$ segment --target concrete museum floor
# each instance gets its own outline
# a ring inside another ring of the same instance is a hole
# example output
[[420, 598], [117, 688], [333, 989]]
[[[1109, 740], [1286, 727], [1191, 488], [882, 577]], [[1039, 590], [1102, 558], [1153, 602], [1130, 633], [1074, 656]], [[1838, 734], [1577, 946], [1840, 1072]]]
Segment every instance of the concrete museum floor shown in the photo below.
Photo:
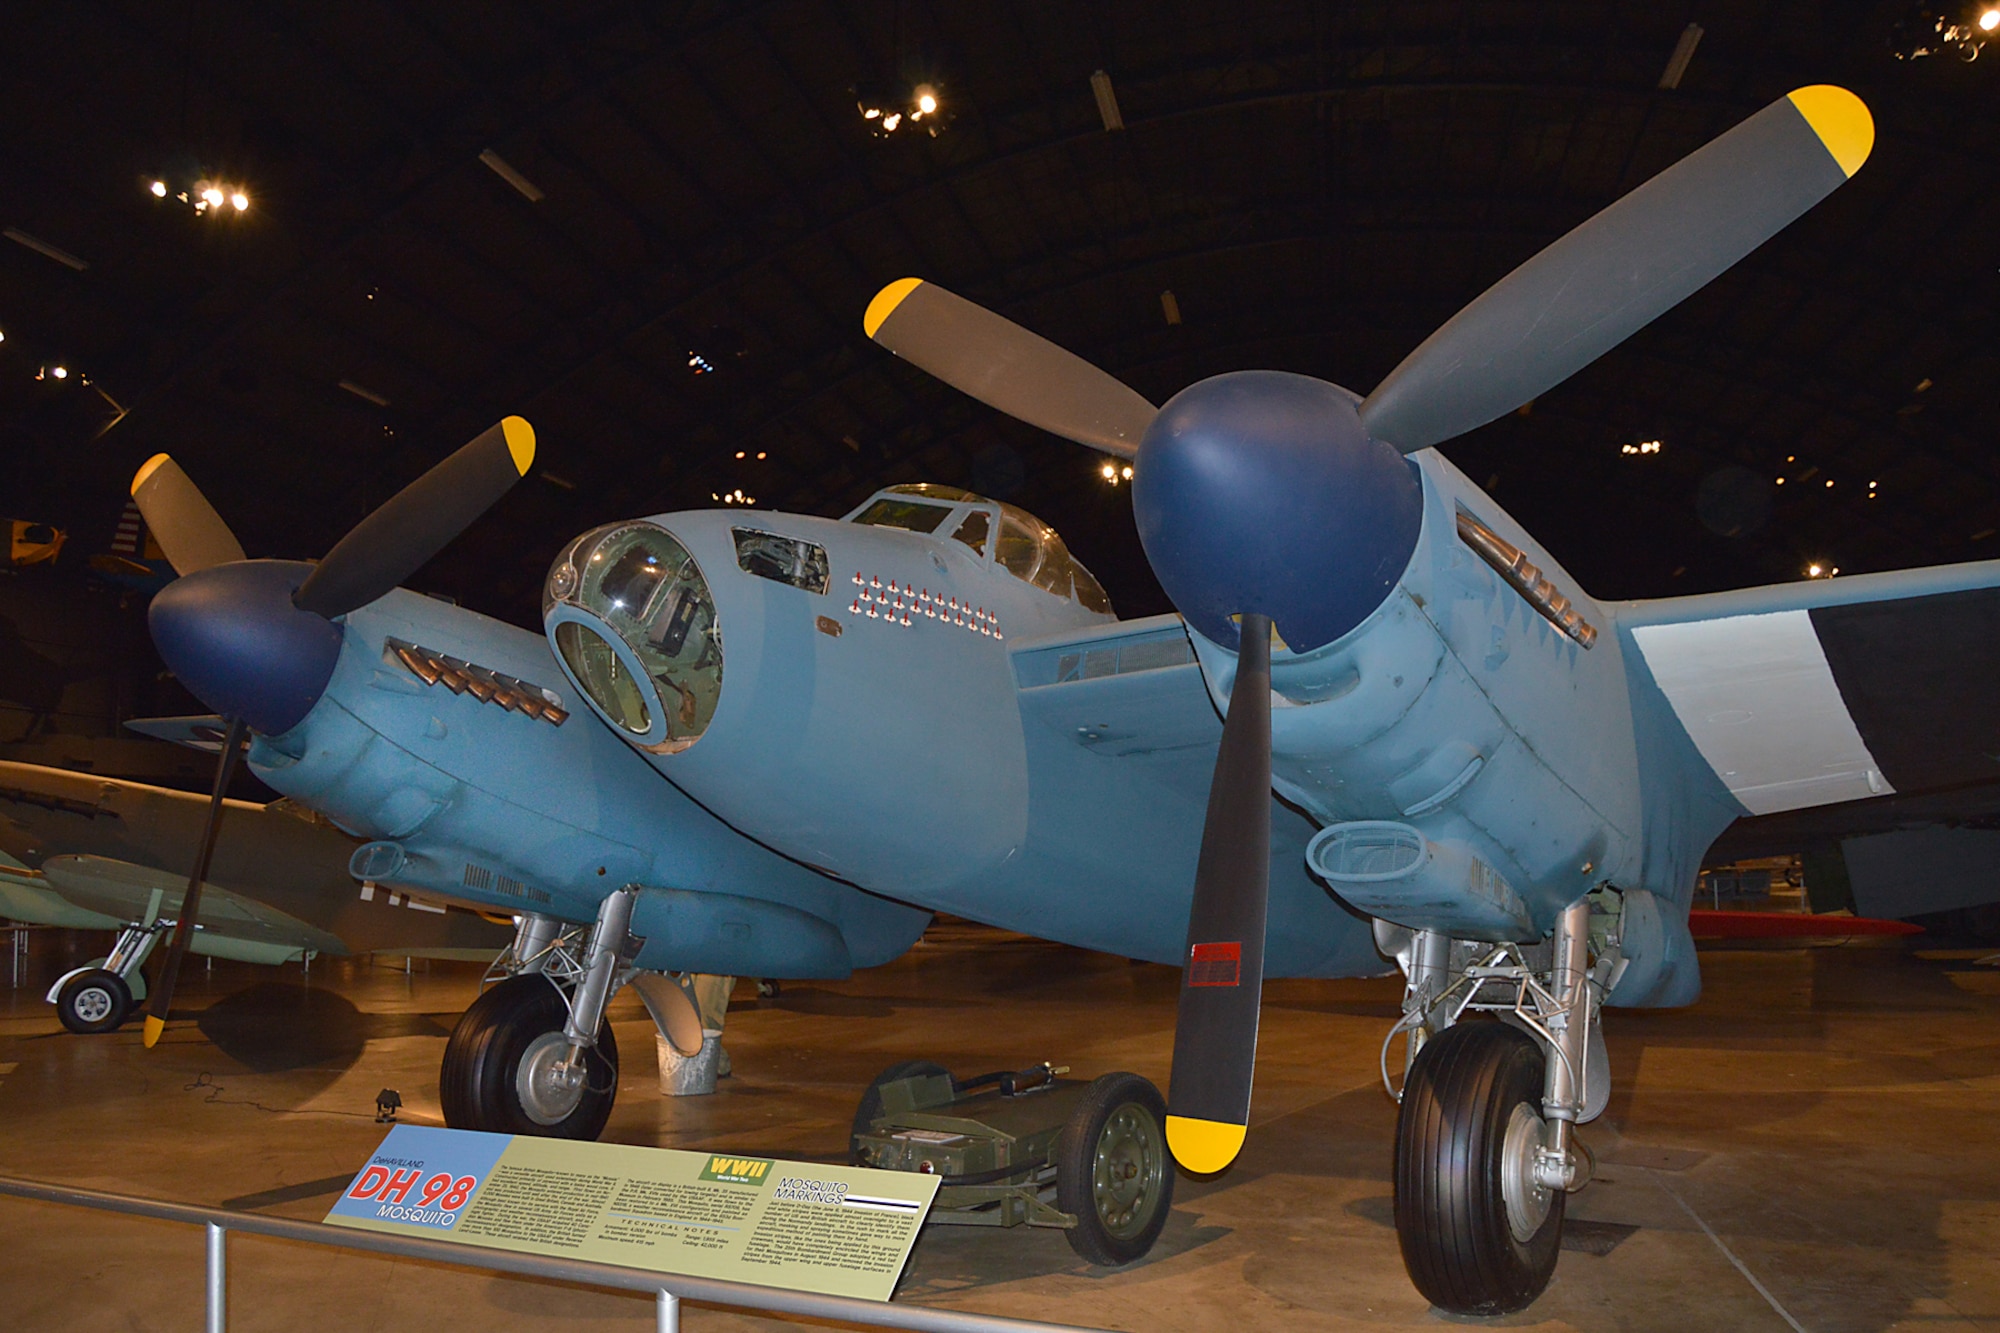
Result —
[[[1599, 1158], [1599, 1180], [1572, 1201], [1566, 1246], [1547, 1296], [1503, 1326], [1590, 1330], [2000, 1328], [2000, 970], [1924, 942], [1705, 952], [1705, 998], [1691, 1010], [1610, 1015], [1614, 1100], [1583, 1138]], [[449, 1027], [477, 991], [478, 966], [330, 964], [276, 969], [191, 963], [168, 1037], [146, 1053], [136, 1023], [109, 1037], [66, 1034], [40, 994], [97, 939], [39, 932], [19, 987], [0, 969], [0, 1173], [316, 1219], [381, 1136], [372, 1114], [378, 1088], [399, 1088], [408, 1121], [437, 1123], [436, 1068]], [[1377, 1045], [1396, 1011], [1400, 981], [1276, 982], [1267, 987], [1251, 1137], [1241, 1162], [1216, 1180], [1181, 1179], [1167, 1231], [1149, 1258], [1120, 1272], [1089, 1269], [1053, 1231], [932, 1228], [919, 1243], [897, 1299], [1127, 1330], [1418, 1328], [1452, 1322], [1430, 1311], [1405, 1278], [1392, 1225], [1389, 1175], [1394, 1109], [1376, 1080]], [[875, 1072], [900, 1058], [933, 1057], [962, 1073], [1051, 1059], [1087, 1076], [1125, 1067], [1166, 1084], [1176, 988], [1172, 970], [945, 923], [901, 961], [839, 983], [793, 984], [761, 1002], [743, 981], [725, 1038], [736, 1068], [714, 1097], [667, 1099], [656, 1091], [650, 1027], [635, 999], [621, 996], [613, 1011], [626, 1067], [608, 1141], [829, 1160], [841, 1156], [856, 1097]], [[651, 1302], [636, 1297], [240, 1236], [231, 1239], [231, 1316], [234, 1329], [650, 1327]], [[168, 1331], [200, 1326], [201, 1236], [194, 1228], [0, 1200], [0, 1326]], [[689, 1306], [683, 1319], [695, 1331], [781, 1326], [733, 1312]]]

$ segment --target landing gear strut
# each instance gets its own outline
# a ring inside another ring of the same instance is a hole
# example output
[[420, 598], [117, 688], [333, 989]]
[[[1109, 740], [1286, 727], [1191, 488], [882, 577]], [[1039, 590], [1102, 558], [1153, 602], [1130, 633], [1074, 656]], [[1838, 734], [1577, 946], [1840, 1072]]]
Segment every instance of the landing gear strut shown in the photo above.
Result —
[[594, 927], [569, 926], [550, 917], [524, 916], [514, 943], [495, 965], [506, 977], [486, 990], [466, 1011], [449, 1039], [440, 1071], [440, 1098], [446, 1122], [450, 1127], [574, 1139], [596, 1139], [608, 1120], [616, 1095], [619, 1053], [603, 1009], [621, 982], [620, 968], [638, 949], [628, 930], [637, 891], [628, 887], [606, 896]]
[[100, 965], [65, 974], [52, 988], [48, 999], [57, 1006], [58, 1018], [67, 1030], [83, 1035], [112, 1031], [121, 1026], [145, 991], [137, 973], [171, 922], [155, 922], [149, 925], [127, 924], [121, 931], [110, 955]]
[[1610, 1089], [1599, 1020], [1600, 1001], [1620, 975], [1617, 893], [1607, 889], [1564, 910], [1544, 945], [1487, 944], [1378, 924], [1378, 938], [1403, 966], [1407, 980], [1404, 1015], [1389, 1035], [1408, 1034], [1396, 1140], [1395, 1216], [1399, 1242], [1412, 1282], [1434, 1305], [1450, 1313], [1481, 1316], [1519, 1311], [1544, 1291], [1558, 1259], [1566, 1196], [1589, 1181], [1588, 1154], [1574, 1137], [1574, 1126], [1601, 1114]]

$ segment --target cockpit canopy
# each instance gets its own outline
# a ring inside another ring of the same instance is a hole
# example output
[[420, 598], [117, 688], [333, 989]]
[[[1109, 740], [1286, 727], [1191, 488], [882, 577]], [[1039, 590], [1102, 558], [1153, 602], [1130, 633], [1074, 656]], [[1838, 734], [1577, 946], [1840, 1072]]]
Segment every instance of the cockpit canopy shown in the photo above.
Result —
[[900, 484], [879, 491], [843, 520], [873, 526], [893, 527], [959, 541], [983, 559], [989, 559], [1022, 580], [1095, 613], [1113, 614], [1107, 595], [1089, 571], [1071, 555], [1053, 529], [1022, 509], [955, 487], [931, 483]]

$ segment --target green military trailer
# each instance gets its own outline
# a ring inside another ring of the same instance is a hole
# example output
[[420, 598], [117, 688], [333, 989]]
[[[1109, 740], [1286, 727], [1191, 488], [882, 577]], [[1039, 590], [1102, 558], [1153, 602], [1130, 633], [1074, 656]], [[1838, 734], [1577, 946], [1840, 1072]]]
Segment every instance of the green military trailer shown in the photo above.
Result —
[[1062, 1077], [1069, 1070], [1048, 1064], [960, 1079], [932, 1061], [907, 1061], [888, 1067], [868, 1086], [854, 1118], [849, 1154], [856, 1165], [939, 1175], [942, 1181], [928, 1220], [938, 1224], [1007, 1227], [1022, 1225], [1062, 1228], [1073, 1250], [1090, 1262], [1111, 1267], [1133, 1262], [1147, 1254], [1167, 1221], [1175, 1173], [1164, 1135], [1165, 1103], [1155, 1085], [1135, 1073], [1111, 1073], [1089, 1082]]

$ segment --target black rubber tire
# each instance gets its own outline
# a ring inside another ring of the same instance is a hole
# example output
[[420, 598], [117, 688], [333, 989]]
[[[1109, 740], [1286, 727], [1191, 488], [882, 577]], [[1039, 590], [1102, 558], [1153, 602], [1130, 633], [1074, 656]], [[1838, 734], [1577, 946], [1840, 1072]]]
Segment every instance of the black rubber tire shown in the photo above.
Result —
[[851, 1127], [849, 1154], [849, 1165], [866, 1166], [861, 1157], [861, 1137], [882, 1114], [881, 1090], [884, 1085], [905, 1078], [922, 1075], [950, 1075], [946, 1068], [930, 1060], [919, 1059], [899, 1062], [886, 1068], [871, 1081], [859, 1101]]
[[563, 996], [547, 978], [533, 974], [511, 977], [487, 989], [464, 1013], [449, 1038], [440, 1069], [440, 1101], [446, 1124], [451, 1128], [594, 1141], [608, 1121], [616, 1096], [619, 1062], [615, 1039], [608, 1021], [600, 1021], [596, 1046], [586, 1055], [586, 1087], [575, 1109], [555, 1124], [543, 1124], [524, 1111], [515, 1081], [522, 1058], [536, 1038], [562, 1030], [569, 1014]]
[[1078, 1217], [1078, 1225], [1064, 1232], [1072, 1249], [1088, 1262], [1109, 1268], [1129, 1264], [1148, 1254], [1165, 1225], [1171, 1208], [1175, 1171], [1164, 1133], [1166, 1105], [1153, 1083], [1134, 1073], [1118, 1072], [1100, 1076], [1085, 1091], [1058, 1137], [1052, 1157], [1057, 1169], [1058, 1207]]
[[59, 1020], [66, 1029], [76, 1034], [97, 1034], [115, 1030], [130, 1016], [134, 1001], [127, 983], [115, 973], [103, 968], [93, 968], [70, 979], [59, 992], [56, 1003]]
[[1517, 1312], [1535, 1301], [1547, 1287], [1558, 1258], [1566, 1194], [1556, 1191], [1543, 1222], [1527, 1242], [1518, 1241], [1510, 1225], [1502, 1183], [1502, 1147], [1515, 1106], [1525, 1102], [1539, 1114], [1546, 1060], [1538, 1042], [1521, 1030], [1494, 1020], [1457, 1023], [1422, 1048], [1405, 1087], [1397, 1123], [1394, 1208], [1399, 1244], [1412, 1284], [1440, 1310], [1459, 1315], [1486, 1316]]

